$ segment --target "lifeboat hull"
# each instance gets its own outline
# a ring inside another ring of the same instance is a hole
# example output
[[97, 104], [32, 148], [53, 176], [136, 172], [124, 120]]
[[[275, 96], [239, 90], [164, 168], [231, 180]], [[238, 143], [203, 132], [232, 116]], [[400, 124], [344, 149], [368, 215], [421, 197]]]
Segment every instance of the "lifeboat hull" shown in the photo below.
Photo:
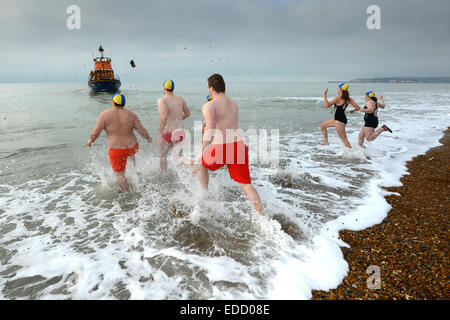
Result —
[[113, 80], [92, 80], [88, 82], [88, 86], [90, 87], [92, 91], [97, 92], [103, 92], [114, 93], [119, 92], [119, 91], [121, 84], [120, 80], [115, 79]]

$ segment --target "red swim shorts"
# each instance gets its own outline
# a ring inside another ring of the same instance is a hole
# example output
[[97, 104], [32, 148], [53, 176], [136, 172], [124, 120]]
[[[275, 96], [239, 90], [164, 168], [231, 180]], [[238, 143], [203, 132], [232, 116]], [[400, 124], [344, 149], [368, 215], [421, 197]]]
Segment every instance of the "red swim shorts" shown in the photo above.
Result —
[[204, 153], [202, 159], [202, 166], [212, 171], [215, 171], [224, 166], [227, 165], [231, 179], [242, 184], [251, 184], [249, 168], [248, 146], [242, 141], [232, 143], [224, 144], [212, 144]]
[[178, 129], [180, 130], [176, 130], [171, 133], [169, 132], [162, 133], [162, 138], [169, 144], [174, 144], [182, 142], [185, 138], [185, 131], [182, 129]]
[[139, 148], [139, 144], [137, 142], [136, 144], [133, 148], [123, 149], [110, 149], [109, 152], [109, 157], [112, 168], [115, 172], [121, 172], [125, 170], [126, 168], [128, 156], [129, 157], [133, 156], [137, 152]]

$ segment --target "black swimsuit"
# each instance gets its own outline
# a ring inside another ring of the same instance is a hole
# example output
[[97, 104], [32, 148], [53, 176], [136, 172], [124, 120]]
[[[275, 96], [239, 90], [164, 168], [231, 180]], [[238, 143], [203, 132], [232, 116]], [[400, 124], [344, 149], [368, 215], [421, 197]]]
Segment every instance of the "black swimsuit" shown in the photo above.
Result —
[[[341, 122], [345, 124], [347, 124], [347, 118], [345, 114], [345, 110], [348, 105], [348, 103], [346, 106], [345, 103], [344, 104], [340, 106], [334, 105], [335, 107], [335, 112], [334, 119]], [[344, 106], [345, 105], [345, 106], [345, 109]]]
[[[376, 128], [378, 127], [378, 118], [375, 114], [378, 108], [376, 103], [375, 108], [373, 113], [366, 113], [364, 117], [365, 125], [363, 126], [367, 127]], [[367, 109], [367, 106], [365, 106], [364, 109]]]

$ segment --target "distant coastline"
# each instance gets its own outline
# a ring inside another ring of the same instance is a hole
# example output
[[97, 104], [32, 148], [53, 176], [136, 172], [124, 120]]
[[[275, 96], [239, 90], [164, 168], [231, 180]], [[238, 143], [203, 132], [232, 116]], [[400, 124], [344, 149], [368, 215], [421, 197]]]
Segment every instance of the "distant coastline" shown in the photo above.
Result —
[[[367, 78], [355, 79], [347, 82], [354, 83], [450, 83], [450, 77], [385, 77], [381, 78]], [[329, 83], [339, 83], [343, 81], [329, 81]]]

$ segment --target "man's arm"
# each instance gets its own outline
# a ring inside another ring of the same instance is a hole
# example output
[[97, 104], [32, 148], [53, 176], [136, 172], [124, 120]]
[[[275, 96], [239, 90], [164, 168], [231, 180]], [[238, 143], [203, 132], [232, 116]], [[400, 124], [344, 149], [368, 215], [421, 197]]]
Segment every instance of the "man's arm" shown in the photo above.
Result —
[[158, 110], [160, 114], [160, 120], [159, 130], [158, 132], [160, 136], [166, 126], [168, 117], [168, 112], [167, 107], [164, 102], [160, 99], [159, 101], [158, 99]]
[[148, 132], [143, 126], [141, 123], [141, 122], [137, 115], [135, 115], [135, 128], [137, 131], [141, 136], [141, 137], [145, 139], [150, 143], [152, 142], [152, 139]]
[[95, 126], [92, 131], [90, 135], [90, 138], [87, 143], [87, 146], [91, 147], [92, 143], [94, 143], [100, 135], [103, 129], [105, 129], [106, 123], [106, 122], [102, 113], [100, 115]]
[[205, 118], [205, 129], [202, 141], [202, 152], [204, 151], [206, 147], [210, 144], [214, 136], [216, 128], [216, 119], [215, 110], [212, 104], [208, 103], [203, 106], [203, 114]]
[[188, 107], [186, 102], [183, 99], [183, 110], [184, 114], [183, 119], [184, 120], [190, 116], [190, 111]]

